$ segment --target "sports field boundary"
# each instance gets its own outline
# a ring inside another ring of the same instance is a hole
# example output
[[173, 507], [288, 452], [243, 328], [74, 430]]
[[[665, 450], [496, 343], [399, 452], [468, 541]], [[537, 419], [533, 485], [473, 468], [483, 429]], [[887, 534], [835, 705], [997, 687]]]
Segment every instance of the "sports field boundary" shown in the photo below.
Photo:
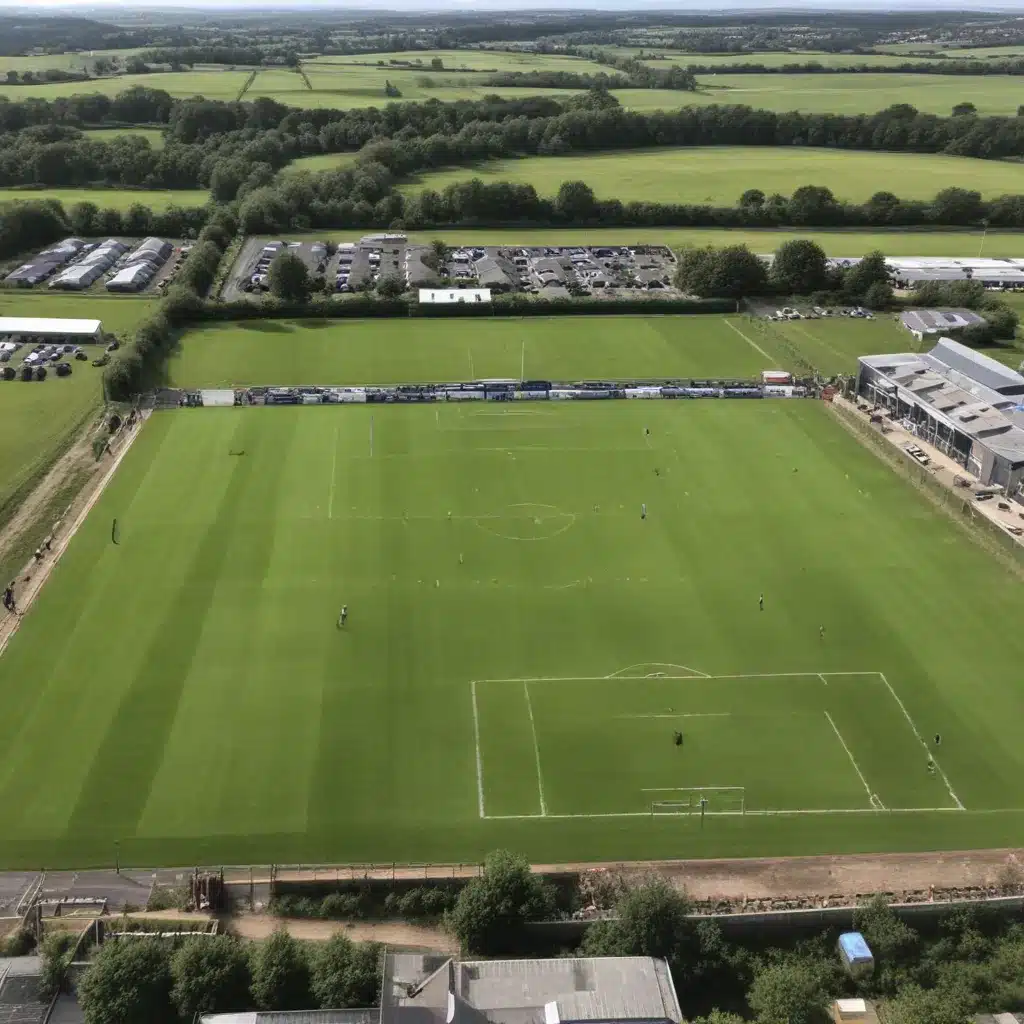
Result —
[[[7, 613], [0, 622], [0, 657], [4, 653], [8, 644], [20, 627], [22, 620], [34, 603], [45, 584], [77, 532], [99, 499], [130, 449], [151, 411], [143, 411], [136, 426], [129, 428], [125, 426], [112, 460], [98, 480], [94, 477], [74, 500], [84, 499], [80, 509], [68, 528], [61, 533], [48, 556], [37, 565], [34, 559], [30, 560], [31, 577], [27, 586], [20, 588], [17, 594], [19, 613]], [[22, 570], [17, 579], [24, 580], [26, 570]]]

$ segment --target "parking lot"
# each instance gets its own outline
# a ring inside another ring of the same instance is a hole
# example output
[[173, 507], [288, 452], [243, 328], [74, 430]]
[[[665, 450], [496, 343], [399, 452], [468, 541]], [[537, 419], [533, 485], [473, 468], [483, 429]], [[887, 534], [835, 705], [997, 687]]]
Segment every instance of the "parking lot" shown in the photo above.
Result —
[[382, 233], [339, 242], [290, 242], [284, 239], [249, 238], [244, 244], [220, 297], [227, 301], [257, 297], [269, 289], [268, 269], [273, 259], [280, 251], [291, 251], [304, 260], [313, 278], [323, 278], [335, 295], [372, 289], [388, 278], [397, 279], [406, 291], [452, 287], [488, 288], [494, 293], [518, 292], [551, 298], [582, 296], [607, 299], [644, 294], [680, 296], [673, 283], [677, 258], [669, 247], [649, 244], [630, 246], [512, 246], [440, 247], [409, 242], [404, 234]]
[[282, 239], [268, 239], [251, 237], [245, 241], [228, 276], [220, 296], [223, 301], [234, 301], [258, 297], [269, 290], [269, 267], [273, 260], [280, 252], [289, 251], [300, 257], [306, 265], [311, 277], [315, 278], [321, 276], [331, 279], [337, 265], [337, 256], [333, 246], [324, 241], [304, 242], [292, 242]]

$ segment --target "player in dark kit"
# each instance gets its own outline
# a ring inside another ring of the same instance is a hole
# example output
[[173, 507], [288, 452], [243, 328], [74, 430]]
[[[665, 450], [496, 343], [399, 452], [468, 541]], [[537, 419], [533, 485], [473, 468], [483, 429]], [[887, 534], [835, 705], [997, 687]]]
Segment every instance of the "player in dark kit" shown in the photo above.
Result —
[[675, 731], [673, 737], [673, 741], [675, 746], [681, 746], [683, 742], [683, 734], [679, 731]]

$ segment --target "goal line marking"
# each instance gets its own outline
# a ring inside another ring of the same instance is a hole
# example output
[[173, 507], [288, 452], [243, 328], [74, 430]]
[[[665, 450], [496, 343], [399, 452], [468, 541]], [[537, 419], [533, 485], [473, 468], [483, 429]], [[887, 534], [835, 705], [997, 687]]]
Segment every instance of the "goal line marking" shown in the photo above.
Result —
[[709, 712], [705, 713], [697, 712], [695, 713], [652, 713], [624, 714], [612, 716], [616, 720], [670, 719], [711, 718], [732, 717], [734, 712]]
[[523, 688], [529, 717], [534, 750], [538, 790], [541, 812], [541, 816], [547, 816], [547, 810], [543, 784], [540, 754], [534, 717], [528, 683], [524, 679]]
[[[1024, 810], [1007, 809], [973, 812], [961, 807], [948, 806], [938, 807], [894, 808], [881, 809], [875, 806], [855, 808], [820, 808], [732, 810], [717, 811], [713, 810], [704, 812], [706, 817], [735, 817], [739, 818], [760, 817], [820, 816], [837, 815], [879, 815], [949, 813], [955, 814], [988, 813], [1024, 813]], [[521, 820], [612, 819], [651, 818], [651, 811], [621, 812], [525, 814], [511, 815], [486, 815], [486, 820]], [[667, 812], [663, 817], [676, 817]]]
[[863, 786], [868, 796], [869, 804], [876, 806], [881, 810], [886, 810], [885, 806], [880, 799], [875, 796], [870, 787], [852, 752], [840, 732], [828, 710], [824, 710], [824, 714], [828, 722], [847, 755]]

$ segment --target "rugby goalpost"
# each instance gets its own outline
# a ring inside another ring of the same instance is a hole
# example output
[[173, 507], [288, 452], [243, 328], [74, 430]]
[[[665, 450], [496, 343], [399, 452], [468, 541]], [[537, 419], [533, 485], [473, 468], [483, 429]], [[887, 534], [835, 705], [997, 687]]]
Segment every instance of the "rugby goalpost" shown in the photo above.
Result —
[[726, 786], [724, 787], [694, 787], [663, 790], [667, 794], [671, 792], [672, 799], [652, 800], [650, 807], [651, 815], [728, 814], [745, 814], [745, 786]]

